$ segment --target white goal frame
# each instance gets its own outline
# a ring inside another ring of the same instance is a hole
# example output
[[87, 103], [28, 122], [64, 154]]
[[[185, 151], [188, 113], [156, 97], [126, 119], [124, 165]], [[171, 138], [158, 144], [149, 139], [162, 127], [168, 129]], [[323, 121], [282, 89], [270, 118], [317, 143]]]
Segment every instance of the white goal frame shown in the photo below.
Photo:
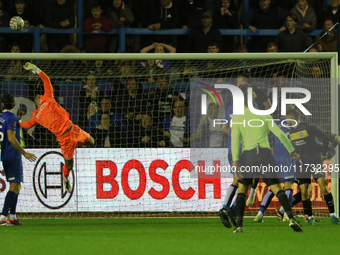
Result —
[[[331, 133], [339, 133], [338, 118], [338, 83], [338, 55], [336, 51], [331, 53], [217, 53], [202, 53], [198, 54], [190, 53], [174, 53], [160, 54], [154, 53], [150, 54], [146, 53], [125, 53], [111, 54], [103, 53], [99, 54], [83, 53], [0, 53], [0, 59], [3, 60], [79, 60], [145, 60], [149, 59], [156, 60], [162, 59], [165, 60], [224, 60], [228, 59], [232, 60], [241, 59], [251, 59], [256, 60], [275, 59], [279, 60], [290, 59], [329, 59], [331, 64], [330, 74], [331, 82]], [[339, 215], [339, 180], [336, 173], [332, 173], [332, 193], [334, 198], [336, 214]], [[338, 166], [339, 162], [339, 152], [337, 148], [337, 153], [332, 159], [333, 166]]]

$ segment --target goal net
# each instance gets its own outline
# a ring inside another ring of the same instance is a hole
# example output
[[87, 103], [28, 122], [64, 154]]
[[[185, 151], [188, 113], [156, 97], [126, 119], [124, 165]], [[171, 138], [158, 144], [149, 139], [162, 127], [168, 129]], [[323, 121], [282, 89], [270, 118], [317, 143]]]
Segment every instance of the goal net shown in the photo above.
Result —
[[[85, 215], [95, 213], [106, 216], [110, 213], [129, 215], [140, 213], [161, 213], [166, 215], [182, 213], [194, 216], [202, 213], [215, 213], [220, 209], [226, 190], [233, 180], [231, 175], [225, 176], [221, 173], [205, 173], [193, 174], [195, 167], [203, 161], [191, 155], [191, 149], [196, 146], [195, 141], [205, 142], [206, 153], [211, 155], [210, 159], [228, 165], [228, 136], [218, 130], [208, 129], [206, 135], [196, 133], [201, 119], [191, 119], [194, 111], [201, 115], [200, 98], [193, 96], [189, 89], [196, 84], [205, 84], [213, 87], [217, 84], [236, 84], [239, 74], [251, 80], [251, 84], [261, 88], [270, 96], [273, 87], [300, 87], [311, 91], [311, 98], [304, 106], [313, 114], [302, 119], [316, 126], [327, 134], [338, 133], [337, 55], [320, 53], [290, 54], [240, 54], [1, 54], [0, 68], [1, 94], [12, 93], [16, 99], [15, 113], [19, 108], [25, 112], [22, 121], [29, 121], [35, 108], [34, 99], [37, 94], [44, 94], [43, 83], [39, 77], [22, 69], [23, 64], [28, 61], [33, 62], [50, 77], [54, 90], [54, 98], [70, 115], [71, 120], [94, 137], [96, 144], [92, 147], [78, 147], [75, 151], [73, 172], [70, 177], [74, 192], [68, 194], [63, 185], [61, 168], [65, 162], [55, 135], [39, 125], [22, 132], [22, 145], [37, 155], [38, 160], [32, 163], [24, 159], [24, 178], [18, 206], [18, 212], [35, 213], [41, 217], [55, 213]], [[318, 185], [312, 180], [311, 197], [314, 215], [327, 215], [327, 207]], [[213, 103], [220, 106], [218, 111], [223, 120], [227, 107], [232, 104], [231, 94], [226, 91], [217, 90], [218, 97], [211, 92], [207, 104]], [[257, 213], [266, 189], [264, 182], [260, 181], [254, 205], [245, 209], [251, 214]], [[328, 171], [327, 180], [338, 208], [338, 180], [334, 172]], [[8, 187], [3, 170], [0, 174], [0, 202], [5, 198]], [[270, 213], [280, 204], [274, 199], [268, 209]], [[335, 166], [338, 162], [338, 154], [326, 163]], [[303, 209], [301, 204], [293, 209], [298, 213]], [[279, 117], [280, 105], [275, 113]], [[299, 190], [294, 185], [294, 193]], [[212, 141], [218, 145], [211, 146]]]

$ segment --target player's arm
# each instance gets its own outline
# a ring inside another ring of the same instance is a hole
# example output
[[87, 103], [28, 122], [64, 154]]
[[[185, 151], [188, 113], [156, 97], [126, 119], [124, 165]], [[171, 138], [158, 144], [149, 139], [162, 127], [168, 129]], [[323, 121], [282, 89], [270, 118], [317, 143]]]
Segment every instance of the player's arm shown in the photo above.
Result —
[[267, 110], [271, 108], [271, 104], [270, 100], [263, 89], [257, 88], [256, 90], [256, 94], [260, 101], [261, 101], [265, 108], [265, 110]]
[[41, 79], [43, 80], [44, 84], [44, 89], [45, 91], [44, 96], [54, 97], [54, 94], [52, 85], [50, 81], [50, 78], [41, 70], [36, 66], [33, 64], [29, 62], [28, 62], [23, 66], [24, 68], [25, 69], [31, 71], [34, 73], [38, 74]]
[[241, 134], [240, 133], [240, 129], [236, 124], [231, 130], [231, 135], [229, 139], [231, 139], [232, 137], [231, 144], [231, 148], [229, 148], [232, 152], [232, 159], [234, 163], [237, 163], [239, 159], [239, 150], [240, 144], [239, 146]]
[[33, 118], [32, 118], [28, 121], [22, 121], [20, 124], [22, 128], [27, 129], [28, 129], [32, 127], [37, 124], [36, 120]]
[[32, 162], [36, 160], [37, 158], [34, 154], [26, 152], [19, 143], [15, 136], [16, 132], [12, 130], [8, 130], [7, 132], [8, 140], [16, 150], [20, 153], [27, 159]]
[[322, 141], [322, 155], [325, 156], [327, 155], [327, 153], [329, 142], [330, 141], [327, 135], [326, 135], [319, 129], [314, 126], [309, 125], [307, 129], [308, 134], [313, 135], [316, 137], [321, 139]]

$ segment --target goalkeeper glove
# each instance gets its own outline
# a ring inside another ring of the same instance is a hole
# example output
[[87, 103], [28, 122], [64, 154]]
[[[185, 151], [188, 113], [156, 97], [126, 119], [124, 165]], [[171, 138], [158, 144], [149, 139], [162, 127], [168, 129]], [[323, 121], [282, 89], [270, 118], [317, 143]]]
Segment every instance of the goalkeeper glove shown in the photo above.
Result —
[[34, 73], [39, 74], [41, 71], [38, 67], [33, 64], [29, 62], [28, 62], [23, 66], [24, 68], [25, 69], [29, 71], [32, 71]]

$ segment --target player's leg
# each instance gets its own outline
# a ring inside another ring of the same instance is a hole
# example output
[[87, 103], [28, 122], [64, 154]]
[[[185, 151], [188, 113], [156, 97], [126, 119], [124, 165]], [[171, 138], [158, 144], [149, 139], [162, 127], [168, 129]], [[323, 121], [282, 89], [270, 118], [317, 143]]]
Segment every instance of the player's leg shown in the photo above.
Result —
[[231, 225], [230, 220], [228, 214], [228, 210], [231, 206], [235, 196], [237, 196], [238, 186], [238, 179], [234, 174], [232, 184], [228, 187], [226, 195], [224, 199], [222, 207], [219, 211], [219, 215], [222, 223], [225, 227], [230, 228], [231, 228]]
[[255, 216], [254, 221], [255, 222], [263, 222], [263, 216], [265, 211], [268, 207], [271, 202], [273, 197], [274, 197], [274, 193], [270, 190], [268, 190], [268, 191], [263, 198], [261, 204], [258, 214]]
[[246, 195], [247, 194], [249, 185], [252, 183], [252, 179], [243, 179], [239, 181], [239, 188], [237, 197], [236, 202], [236, 220], [237, 226], [234, 231], [234, 233], [238, 233], [243, 232], [243, 218], [245, 209]]
[[9, 190], [6, 195], [0, 218], [0, 226], [5, 226], [12, 225], [9, 218], [8, 220], [7, 218], [8, 214], [10, 211], [13, 205], [16, 207], [16, 203], [19, 191], [20, 191], [20, 182], [12, 182], [11, 181]]
[[[233, 180], [232, 184], [228, 187], [226, 195], [223, 201], [222, 207], [219, 211], [219, 215], [222, 223], [225, 227], [230, 228], [231, 228], [230, 220], [228, 216], [228, 210], [231, 206], [234, 199], [237, 195], [238, 185], [238, 179], [234, 174], [233, 176]], [[228, 152], [228, 158], [230, 166], [232, 166], [232, 156], [230, 150]]]
[[15, 193], [17, 194], [10, 209], [10, 216], [9, 218], [12, 225], [23, 225], [17, 217], [16, 214], [16, 210], [19, 194], [19, 193], [21, 189], [21, 183], [17, 184], [19, 185], [15, 185], [15, 187], [13, 187]]
[[228, 187], [226, 195], [224, 199], [222, 207], [226, 210], [231, 207], [232, 202], [235, 195], [237, 195], [238, 183], [238, 179], [234, 174], [233, 176], [233, 180], [232, 184]]
[[260, 178], [254, 178], [253, 181], [249, 194], [248, 198], [246, 202], [246, 205], [250, 207], [251, 206], [252, 206], [255, 200], [256, 194], [256, 189], [259, 182]]
[[[334, 206], [334, 202], [332, 194], [329, 190], [328, 188], [326, 179], [323, 177], [319, 178], [316, 179], [316, 180], [320, 188], [323, 195], [324, 195], [325, 201], [328, 207], [330, 214], [332, 223], [335, 225], [339, 225], [339, 221], [335, 213]], [[314, 179], [316, 177], [315, 175]]]
[[298, 179], [302, 202], [304, 211], [305, 217], [308, 218], [308, 225], [313, 225], [315, 224], [315, 220], [313, 216], [312, 208], [309, 194], [310, 178], [306, 179]]
[[20, 192], [21, 183], [23, 180], [23, 171], [21, 157], [17, 159], [10, 161], [3, 161], [3, 169], [4, 169], [7, 181], [11, 184], [9, 190], [6, 195], [2, 211], [0, 218], [0, 226], [13, 225], [10, 223], [10, 219], [7, 219], [8, 214], [11, 210], [11, 209], [14, 205], [14, 211], [16, 210], [16, 206], [19, 190]]
[[73, 158], [69, 160], [66, 160], [65, 158], [65, 163], [62, 168], [63, 172], [63, 177], [65, 188], [66, 191], [70, 193], [72, 192], [72, 188], [69, 179], [69, 175], [70, 173], [73, 169], [74, 162]]
[[274, 184], [270, 185], [271, 190], [272, 190], [278, 199], [280, 203], [283, 207], [289, 219], [289, 226], [296, 232], [302, 232], [302, 230], [298, 222], [296, 221], [295, 220], [292, 211], [288, 198], [285, 193], [282, 189], [280, 183], [276, 183], [275, 185], [275, 180], [274, 179], [270, 179], [271, 181], [267, 181], [269, 185], [270, 182], [274, 183]]

